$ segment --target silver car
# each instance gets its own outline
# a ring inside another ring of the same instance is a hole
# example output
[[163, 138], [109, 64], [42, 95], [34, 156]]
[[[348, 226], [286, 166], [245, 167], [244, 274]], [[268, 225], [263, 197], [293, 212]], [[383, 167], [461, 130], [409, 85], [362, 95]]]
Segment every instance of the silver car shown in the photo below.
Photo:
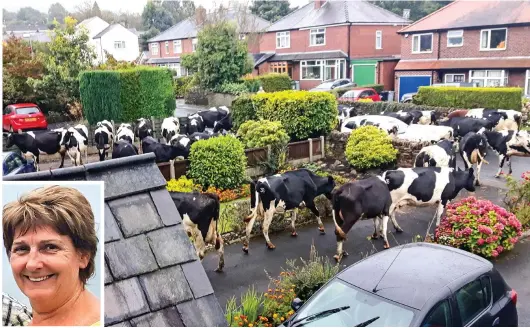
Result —
[[308, 91], [330, 91], [333, 89], [338, 88], [351, 87], [355, 87], [358, 85], [357, 84], [348, 79], [337, 79], [335, 80], [331, 80], [325, 81], [316, 87]]

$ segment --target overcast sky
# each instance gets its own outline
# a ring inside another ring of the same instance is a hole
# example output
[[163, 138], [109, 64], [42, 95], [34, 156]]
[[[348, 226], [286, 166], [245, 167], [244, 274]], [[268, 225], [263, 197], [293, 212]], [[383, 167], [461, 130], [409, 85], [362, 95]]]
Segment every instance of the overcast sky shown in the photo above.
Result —
[[[42, 12], [48, 13], [47, 12], [51, 4], [58, 2], [62, 4], [68, 11], [74, 11], [77, 5], [84, 3], [87, 0], [21, 0], [17, 1], [3, 1], [3, 8], [9, 11], [18, 11], [20, 8], [28, 6], [32, 7]], [[141, 13], [147, 1], [148, 0], [98, 0], [98, 6], [103, 10], [108, 10], [116, 12], [124, 11]], [[210, 10], [216, 4], [223, 3], [228, 4], [230, 0], [194, 0], [196, 6], [201, 5]], [[301, 6], [307, 3], [309, 0], [290, 0], [291, 6]]]

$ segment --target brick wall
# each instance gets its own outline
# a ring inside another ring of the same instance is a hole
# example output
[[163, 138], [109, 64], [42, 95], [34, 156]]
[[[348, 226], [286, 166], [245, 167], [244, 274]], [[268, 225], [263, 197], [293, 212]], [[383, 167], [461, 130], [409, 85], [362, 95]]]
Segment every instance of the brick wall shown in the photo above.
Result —
[[413, 34], [408, 34], [408, 37], [402, 36], [401, 39], [401, 59], [437, 59], [438, 43], [438, 37], [439, 37], [438, 33], [433, 33], [433, 42], [432, 46], [433, 48], [431, 53], [412, 54], [412, 44]]
[[347, 46], [348, 26], [336, 26], [332, 27], [327, 27], [325, 34], [325, 45], [317, 46], [310, 46], [310, 30], [290, 30], [290, 48], [276, 49], [276, 32], [269, 32], [264, 34], [260, 47], [261, 52], [291, 53], [296, 52], [313, 52], [335, 50], [341, 50], [347, 53], [348, 51]]
[[[399, 55], [401, 51], [401, 41], [400, 36], [396, 32], [402, 28], [401, 24], [397, 26], [380, 25], [382, 26], [367, 25], [361, 26], [355, 25], [350, 27], [350, 56], [353, 58], [361, 58], [385, 56]], [[382, 31], [382, 49], [376, 49], [376, 31]], [[345, 42], [347, 45], [347, 38]]]
[[515, 87], [519, 87], [523, 88], [523, 94], [524, 92], [525, 85], [526, 69], [524, 68], [520, 69], [510, 69], [508, 72], [508, 86]]
[[395, 75], [394, 69], [398, 62], [399, 61], [384, 61], [379, 63], [377, 68], [378, 72], [378, 83], [384, 85], [384, 90], [394, 90], [395, 84], [395, 79], [394, 75]]

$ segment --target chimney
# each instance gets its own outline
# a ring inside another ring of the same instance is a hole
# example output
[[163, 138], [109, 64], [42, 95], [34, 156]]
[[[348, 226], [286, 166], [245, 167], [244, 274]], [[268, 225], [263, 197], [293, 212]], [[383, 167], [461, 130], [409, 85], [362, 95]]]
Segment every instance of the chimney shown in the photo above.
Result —
[[322, 6], [326, 1], [327, 0], [314, 0], [314, 8], [317, 9], [321, 8]]
[[403, 18], [405, 19], [409, 19], [410, 15], [410, 9], [403, 9]]

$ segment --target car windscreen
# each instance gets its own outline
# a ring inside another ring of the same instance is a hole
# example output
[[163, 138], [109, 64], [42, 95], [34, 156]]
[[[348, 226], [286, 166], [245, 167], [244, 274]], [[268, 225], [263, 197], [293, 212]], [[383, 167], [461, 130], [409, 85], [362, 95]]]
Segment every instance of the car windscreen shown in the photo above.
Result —
[[39, 110], [35, 107], [23, 107], [21, 108], [16, 108], [16, 114], [34, 114], [39, 113]]
[[325, 310], [349, 306], [349, 308], [310, 322], [304, 323], [303, 326], [324, 327], [353, 327], [374, 318], [379, 317], [367, 326], [384, 327], [398, 327], [409, 326], [414, 316], [413, 310], [376, 296], [355, 287], [337, 278], [335, 278], [297, 312], [296, 317], [292, 319], [293, 321]]
[[353, 98], [358, 97], [363, 90], [351, 90], [346, 92], [345, 92], [342, 97], [345, 98]]

